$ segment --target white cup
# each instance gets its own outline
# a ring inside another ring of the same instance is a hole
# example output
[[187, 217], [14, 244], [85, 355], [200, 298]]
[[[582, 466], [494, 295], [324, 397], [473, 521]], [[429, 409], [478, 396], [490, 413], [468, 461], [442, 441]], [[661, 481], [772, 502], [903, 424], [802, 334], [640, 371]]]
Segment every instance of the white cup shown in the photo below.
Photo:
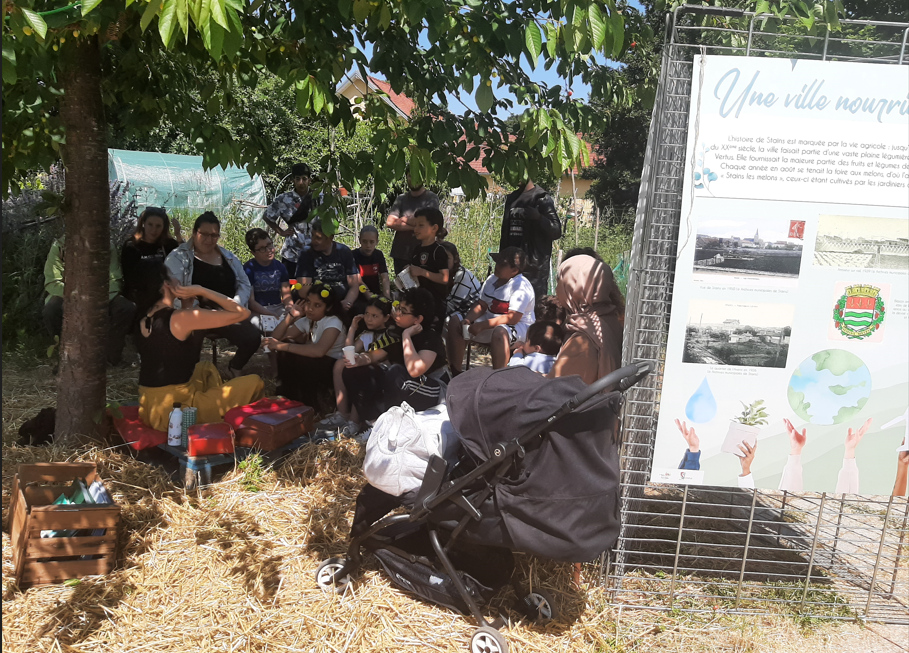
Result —
[[345, 346], [342, 350], [344, 356], [348, 363], [352, 365], [355, 364], [356, 355], [354, 346]]
[[471, 334], [469, 330], [470, 326], [470, 324], [464, 323], [462, 327], [463, 338], [466, 340], [470, 340], [471, 338]]

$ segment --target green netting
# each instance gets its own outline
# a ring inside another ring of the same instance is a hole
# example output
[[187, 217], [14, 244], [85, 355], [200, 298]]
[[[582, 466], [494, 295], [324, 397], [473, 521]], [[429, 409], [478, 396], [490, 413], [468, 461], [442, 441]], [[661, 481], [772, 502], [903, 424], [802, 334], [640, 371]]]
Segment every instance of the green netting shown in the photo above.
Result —
[[109, 149], [109, 180], [124, 182], [125, 190], [125, 201], [135, 200], [139, 212], [147, 206], [159, 206], [167, 208], [184, 208], [199, 212], [209, 210], [220, 213], [232, 208], [259, 214], [267, 202], [265, 187], [259, 175], [251, 176], [245, 170], [232, 166], [226, 169], [219, 166], [208, 171], [204, 170], [201, 156], [192, 156]]

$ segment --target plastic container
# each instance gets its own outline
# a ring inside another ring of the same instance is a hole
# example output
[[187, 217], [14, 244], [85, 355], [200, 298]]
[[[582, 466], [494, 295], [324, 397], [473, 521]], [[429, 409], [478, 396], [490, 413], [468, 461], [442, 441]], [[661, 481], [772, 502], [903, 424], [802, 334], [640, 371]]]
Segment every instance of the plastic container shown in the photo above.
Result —
[[187, 407], [182, 410], [183, 414], [181, 436], [181, 442], [180, 446], [185, 449], [188, 443], [188, 429], [192, 426], [196, 424], [197, 416], [197, 408], [193, 407]]
[[356, 363], [356, 355], [354, 346], [345, 346], [342, 350], [344, 356], [348, 363], [352, 365]]
[[182, 441], [183, 425], [183, 413], [180, 403], [176, 402], [173, 405], [173, 409], [169, 416], [168, 429], [168, 446], [172, 446], [176, 447], [181, 445]]

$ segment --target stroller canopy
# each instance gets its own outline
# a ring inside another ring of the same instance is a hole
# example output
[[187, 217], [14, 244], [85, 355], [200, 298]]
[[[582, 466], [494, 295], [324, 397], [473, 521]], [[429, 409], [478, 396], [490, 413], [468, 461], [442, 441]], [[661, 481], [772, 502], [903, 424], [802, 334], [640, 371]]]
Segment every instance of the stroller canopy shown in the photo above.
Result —
[[[498, 481], [492, 500], [480, 508], [484, 519], [468, 526], [472, 540], [565, 562], [590, 560], [613, 546], [618, 535], [619, 523], [618, 485], [619, 471], [616, 434], [619, 397], [617, 393], [605, 400], [595, 401], [552, 424], [543, 437], [529, 445], [517, 471]], [[483, 461], [488, 460], [495, 444], [520, 437], [535, 427], [545, 425], [550, 416], [575, 395], [587, 387], [578, 376], [548, 379], [523, 366], [501, 369], [477, 368], [455, 378], [448, 387], [447, 401], [450, 419], [468, 452]]]

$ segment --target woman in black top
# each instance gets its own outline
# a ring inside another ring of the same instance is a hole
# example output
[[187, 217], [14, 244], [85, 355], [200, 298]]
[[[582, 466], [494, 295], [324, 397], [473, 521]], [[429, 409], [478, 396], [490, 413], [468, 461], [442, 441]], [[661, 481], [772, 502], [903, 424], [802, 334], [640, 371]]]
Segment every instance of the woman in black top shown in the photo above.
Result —
[[[182, 286], [198, 285], [230, 298], [243, 307], [247, 307], [251, 292], [251, 285], [240, 261], [234, 254], [217, 244], [220, 237], [220, 221], [212, 212], [205, 212], [195, 220], [191, 241], [181, 245], [168, 255], [165, 262], [171, 277]], [[211, 330], [207, 333], [213, 337], [224, 338], [237, 347], [237, 352], [227, 367], [225, 375], [231, 378], [241, 375], [241, 371], [260, 347], [261, 335], [259, 330], [248, 318], [238, 323]], [[204, 308], [217, 307], [209, 299], [201, 297], [198, 304]]]
[[[222, 384], [219, 372], [211, 362], [200, 362], [201, 342], [200, 333], [238, 323], [249, 318], [249, 310], [224, 295], [200, 286], [181, 286], [170, 279], [163, 264], [159, 263], [142, 271], [140, 281], [140, 292], [147, 300], [139, 309], [140, 321], [137, 336], [137, 346], [141, 355], [139, 379], [139, 415], [143, 422], [158, 430], [166, 430], [169, 415], [175, 403], [197, 408], [197, 423], [218, 422], [230, 408], [248, 404], [262, 396], [264, 384], [256, 375], [241, 376]], [[178, 299], [191, 307], [195, 298], [207, 301], [218, 307], [216, 311], [196, 307], [175, 309], [174, 301]]]
[[[164, 261], [167, 255], [183, 242], [179, 223], [175, 218], [169, 223], [165, 209], [157, 207], [147, 207], [139, 217], [135, 232], [124, 244], [121, 251], [121, 267], [123, 274], [123, 295], [135, 303], [142, 300], [137, 295], [139, 275], [143, 266]], [[175, 238], [171, 237], [170, 224], [174, 227]]]

